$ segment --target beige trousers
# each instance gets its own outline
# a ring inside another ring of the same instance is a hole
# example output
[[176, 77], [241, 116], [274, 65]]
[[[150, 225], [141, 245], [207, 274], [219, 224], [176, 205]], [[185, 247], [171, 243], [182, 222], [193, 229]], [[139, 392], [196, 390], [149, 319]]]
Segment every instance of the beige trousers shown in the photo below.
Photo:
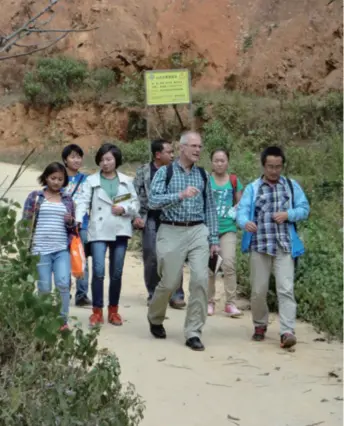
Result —
[[158, 273], [162, 279], [156, 288], [148, 312], [148, 319], [153, 324], [162, 324], [165, 318], [167, 307], [171, 296], [177, 289], [180, 285], [183, 267], [187, 257], [190, 271], [189, 296], [184, 328], [184, 334], [186, 339], [193, 337], [200, 337], [202, 329], [205, 323], [207, 316], [208, 261], [209, 255], [208, 230], [206, 226], [202, 224], [190, 227], [181, 227], [165, 224], [161, 224], [157, 234], [157, 251]]
[[[222, 268], [224, 275], [224, 286], [225, 292], [226, 304], [234, 302], [236, 295], [237, 286], [236, 267], [236, 233], [232, 232], [229, 232], [222, 235], [220, 239], [221, 256], [223, 259]], [[208, 291], [208, 302], [214, 302], [215, 298], [216, 288], [215, 289], [216, 276], [211, 272], [209, 272]]]
[[257, 326], [267, 326], [269, 313], [267, 303], [267, 295], [269, 288], [269, 281], [272, 271], [276, 280], [276, 289], [279, 305], [280, 331], [281, 335], [287, 332], [293, 332], [295, 327], [296, 311], [297, 306], [294, 296], [294, 262], [290, 254], [278, 249], [277, 256], [272, 256], [256, 252], [252, 252], [250, 258], [251, 303], [251, 307], [254, 325]]

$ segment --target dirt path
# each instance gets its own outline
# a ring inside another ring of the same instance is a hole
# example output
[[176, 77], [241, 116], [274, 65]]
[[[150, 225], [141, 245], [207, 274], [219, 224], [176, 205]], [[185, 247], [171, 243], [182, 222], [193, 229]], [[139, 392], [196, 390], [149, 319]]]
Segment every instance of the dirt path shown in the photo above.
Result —
[[[202, 353], [195, 353], [185, 348], [182, 331], [185, 312], [168, 309], [166, 324], [168, 339], [164, 341], [154, 340], [149, 334], [146, 317], [145, 294], [142, 276], [142, 263], [139, 255], [129, 252], [126, 261], [121, 302], [121, 311], [125, 320], [123, 327], [116, 328], [105, 324], [101, 331], [100, 344], [114, 351], [120, 359], [123, 374], [122, 380], [134, 383], [139, 393], [145, 398], [147, 407], [143, 426], [228, 426], [232, 425], [247, 426], [316, 426], [338, 426], [343, 424], [342, 409], [342, 384], [336, 377], [329, 377], [329, 372], [336, 370], [341, 376], [342, 358], [342, 345], [336, 343], [314, 342], [319, 337], [308, 324], [299, 323], [297, 327], [298, 346], [295, 353], [284, 352], [278, 347], [278, 323], [276, 318], [272, 317], [266, 342], [259, 344], [249, 341], [252, 330], [250, 312], [245, 312], [243, 319], [231, 320], [220, 313], [208, 319], [203, 338], [207, 350]], [[22, 203], [30, 190], [34, 189], [37, 172], [28, 170], [11, 192], [11, 196]], [[73, 308], [71, 313], [77, 316], [86, 329], [90, 310]], [[0, 183], [7, 174], [13, 176], [17, 167], [1, 163], [0, 172]]]

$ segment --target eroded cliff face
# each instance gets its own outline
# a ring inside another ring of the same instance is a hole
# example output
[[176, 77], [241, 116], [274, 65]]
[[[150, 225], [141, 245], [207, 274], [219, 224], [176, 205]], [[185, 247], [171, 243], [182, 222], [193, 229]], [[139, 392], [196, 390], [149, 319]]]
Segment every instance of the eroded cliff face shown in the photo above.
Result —
[[[342, 9], [340, 1], [316, 0], [149, 0], [61, 0], [56, 6], [53, 20], [49, 25], [54, 28], [85, 27], [99, 27], [95, 31], [72, 34], [54, 47], [54, 53], [60, 52], [85, 60], [93, 67], [108, 67], [129, 73], [135, 70], [160, 67], [164, 65], [164, 60], [174, 54], [183, 54], [184, 60], [203, 59], [208, 62], [197, 86], [208, 89], [216, 89], [225, 86], [259, 93], [269, 90], [301, 91], [307, 93], [331, 89], [341, 89], [342, 61]], [[42, 9], [49, 0], [4, 0], [1, 5], [0, 28], [7, 34], [31, 15]], [[3, 73], [2, 86], [9, 84], [14, 63], [0, 63], [0, 69]], [[23, 66], [23, 60], [16, 65], [19, 72]]]

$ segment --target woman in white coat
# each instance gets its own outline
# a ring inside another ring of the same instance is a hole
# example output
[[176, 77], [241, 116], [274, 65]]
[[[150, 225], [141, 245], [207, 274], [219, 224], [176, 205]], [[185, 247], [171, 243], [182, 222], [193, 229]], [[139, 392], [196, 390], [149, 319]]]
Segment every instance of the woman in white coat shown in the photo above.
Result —
[[90, 326], [103, 323], [105, 256], [108, 247], [109, 249], [109, 272], [110, 278], [109, 293], [108, 322], [114, 325], [122, 325], [123, 321], [118, 311], [118, 305], [121, 291], [123, 266], [129, 239], [132, 235], [132, 219], [138, 215], [139, 204], [136, 192], [130, 178], [122, 173], [117, 172], [117, 168], [122, 164], [122, 154], [118, 147], [110, 143], [105, 143], [100, 148], [95, 157], [96, 164], [100, 167], [100, 171], [88, 177], [84, 185], [76, 210], [76, 222], [81, 223], [86, 212], [90, 212], [90, 217], [88, 229], [88, 240], [92, 257], [92, 296], [93, 312], [90, 318]]

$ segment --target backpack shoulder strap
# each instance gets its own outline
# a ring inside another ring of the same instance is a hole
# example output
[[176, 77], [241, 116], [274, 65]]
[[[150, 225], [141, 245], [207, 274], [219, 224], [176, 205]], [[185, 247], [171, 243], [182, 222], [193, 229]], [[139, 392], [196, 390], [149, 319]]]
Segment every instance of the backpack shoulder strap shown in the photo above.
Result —
[[232, 186], [233, 192], [233, 205], [237, 204], [236, 203], [236, 199], [237, 183], [237, 176], [234, 174], [230, 174], [229, 176], [229, 180]]
[[80, 185], [84, 178], [84, 176], [82, 173], [81, 175], [72, 193], [71, 192], [71, 197], [73, 198], [77, 191]]
[[205, 169], [202, 167], [198, 167], [199, 170], [201, 174], [202, 178], [205, 184], [206, 182], [207, 184], [207, 175]]
[[292, 201], [292, 207], [293, 209], [295, 205], [294, 200], [294, 189], [292, 181], [288, 178], [286, 178], [288, 185], [289, 186], [292, 198], [291, 203]]
[[[295, 206], [294, 193], [294, 189], [293, 184], [291, 180], [292, 179], [286, 178], [288, 186], [289, 186], [291, 194], [291, 207], [294, 208]], [[295, 231], [297, 231], [297, 225], [295, 222], [294, 225]]]
[[[293, 184], [291, 180], [292, 179], [286, 178], [288, 186], [289, 186], [291, 194], [291, 205], [293, 209], [295, 206], [294, 193], [294, 189]], [[294, 267], [295, 271], [296, 271], [298, 264], [298, 259], [297, 256], [294, 260]], [[296, 232], [297, 232], [297, 225], [298, 224], [294, 223], [294, 227]]]
[[237, 176], [234, 174], [230, 174], [229, 177], [229, 179], [233, 188], [234, 191], [236, 191], [237, 187]]
[[173, 163], [171, 163], [167, 166], [166, 179], [166, 189], [169, 184], [172, 178], [173, 174]]
[[205, 170], [203, 167], [198, 167], [199, 170], [203, 180], [204, 184], [203, 190], [204, 208], [204, 212], [206, 209], [206, 200], [207, 182], [208, 180], [206, 171]]

